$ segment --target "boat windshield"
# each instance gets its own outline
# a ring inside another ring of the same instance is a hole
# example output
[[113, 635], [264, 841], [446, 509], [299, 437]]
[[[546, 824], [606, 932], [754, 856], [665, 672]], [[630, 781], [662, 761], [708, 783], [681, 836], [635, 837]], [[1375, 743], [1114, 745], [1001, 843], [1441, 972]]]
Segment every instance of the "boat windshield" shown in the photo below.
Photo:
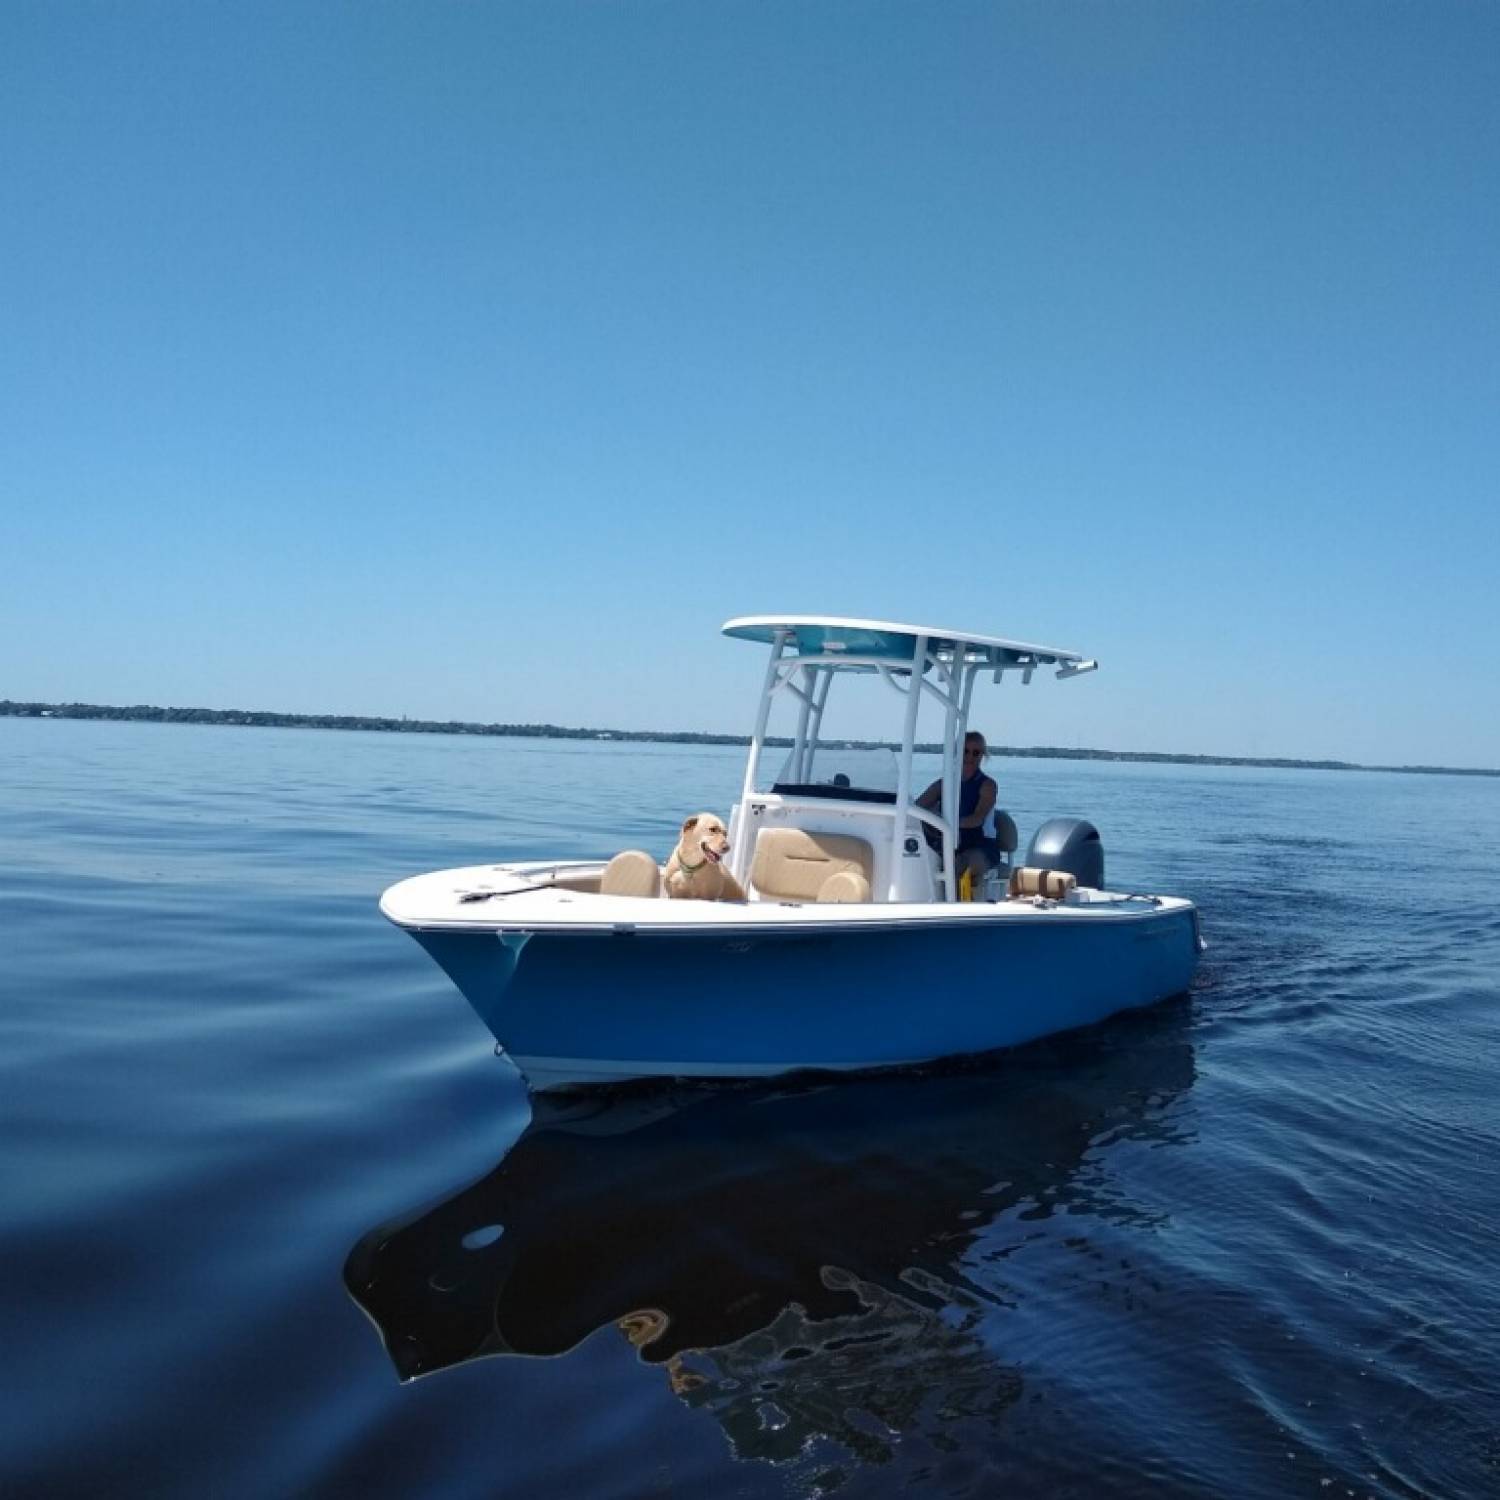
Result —
[[788, 752], [781, 762], [770, 785], [761, 790], [857, 800], [894, 801], [898, 784], [899, 768], [897, 756], [891, 747], [862, 745], [836, 741], [816, 744], [807, 767], [799, 772], [795, 750]]

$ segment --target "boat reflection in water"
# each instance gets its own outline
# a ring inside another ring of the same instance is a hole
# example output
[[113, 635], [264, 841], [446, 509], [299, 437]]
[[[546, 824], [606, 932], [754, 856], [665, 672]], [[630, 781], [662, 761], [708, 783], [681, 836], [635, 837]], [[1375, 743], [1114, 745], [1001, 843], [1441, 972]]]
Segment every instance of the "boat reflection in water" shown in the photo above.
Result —
[[536, 1100], [534, 1121], [490, 1175], [434, 1207], [368, 1232], [348, 1256], [346, 1286], [376, 1324], [401, 1380], [486, 1356], [558, 1356], [612, 1323], [690, 1406], [712, 1412], [740, 1458], [782, 1462], [829, 1438], [855, 1462], [882, 1463], [899, 1436], [997, 1420], [1022, 1391], [1021, 1377], [1007, 1361], [1006, 1316], [1019, 1294], [1007, 1282], [1007, 1259], [1053, 1215], [1066, 1215], [1070, 1238], [1089, 1230], [1080, 1215], [1130, 1223], [1144, 1214], [1113, 1179], [1109, 1158], [1123, 1140], [1182, 1141], [1192, 1130], [1180, 1099], [1194, 1079], [1186, 1000], [1022, 1050], [972, 1071], [756, 1090], [672, 1091], [569, 1102]]

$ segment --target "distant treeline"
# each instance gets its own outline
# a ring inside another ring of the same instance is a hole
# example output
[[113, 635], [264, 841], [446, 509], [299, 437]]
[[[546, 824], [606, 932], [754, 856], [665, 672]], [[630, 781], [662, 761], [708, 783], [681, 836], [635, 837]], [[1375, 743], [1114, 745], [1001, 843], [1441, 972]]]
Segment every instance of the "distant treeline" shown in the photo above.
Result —
[[[56, 718], [381, 732], [743, 746], [749, 744], [749, 736], [689, 731], [644, 731], [571, 727], [548, 724], [479, 723], [345, 715], [314, 715], [142, 705], [121, 706], [0, 701], [0, 717]], [[1351, 771], [1393, 771], [1406, 773], [1500, 777], [1500, 769], [1443, 767], [1432, 765], [1368, 766], [1338, 760], [1307, 760], [1277, 757], [1241, 757], [1081, 749], [1065, 747], [1012, 747], [991, 745], [992, 754], [1005, 757], [1105, 761], [1258, 768]], [[837, 742], [854, 749], [899, 748], [890, 741], [845, 740]], [[772, 737], [766, 743], [786, 747], [790, 740]], [[932, 754], [940, 748], [934, 742], [917, 748]]]

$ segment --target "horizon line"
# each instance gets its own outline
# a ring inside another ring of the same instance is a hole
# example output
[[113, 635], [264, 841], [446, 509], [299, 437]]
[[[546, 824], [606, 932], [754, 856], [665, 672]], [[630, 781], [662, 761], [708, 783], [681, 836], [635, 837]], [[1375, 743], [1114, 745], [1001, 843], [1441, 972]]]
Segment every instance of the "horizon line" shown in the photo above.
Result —
[[[751, 735], [698, 731], [634, 730], [564, 726], [546, 723], [515, 724], [365, 715], [298, 714], [275, 711], [42, 702], [0, 699], [0, 717], [209, 724], [227, 727], [332, 729], [343, 732], [468, 734], [486, 737], [611, 740], [638, 742], [749, 745]], [[1500, 778], [1500, 768], [1423, 765], [1367, 765], [1350, 761], [1276, 756], [1245, 756], [1038, 746], [1006, 746], [990, 745], [991, 755], [1015, 758], [1096, 760], [1188, 765], [1211, 765], [1274, 769], [1305, 769]], [[824, 743], [859, 749], [897, 748], [892, 741], [837, 737]], [[783, 736], [768, 736], [765, 744], [780, 747], [792, 743]], [[935, 741], [915, 747], [927, 754], [939, 749]]]

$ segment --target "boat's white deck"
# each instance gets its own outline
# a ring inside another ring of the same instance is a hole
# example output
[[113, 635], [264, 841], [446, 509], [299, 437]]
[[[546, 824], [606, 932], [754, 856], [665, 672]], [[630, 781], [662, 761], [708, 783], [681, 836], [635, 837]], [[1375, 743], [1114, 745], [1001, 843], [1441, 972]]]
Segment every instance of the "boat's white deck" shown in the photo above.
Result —
[[379, 901], [384, 916], [403, 928], [463, 931], [615, 931], [625, 928], [657, 932], [749, 932], [908, 927], [1004, 921], [1146, 921], [1166, 911], [1189, 909], [1192, 903], [1182, 899], [1078, 890], [1061, 903], [1026, 899], [952, 904], [942, 903], [799, 904], [772, 900], [728, 903], [602, 895], [553, 885], [554, 878], [586, 877], [603, 869], [600, 862], [534, 862], [459, 868], [412, 877], [389, 888]]

